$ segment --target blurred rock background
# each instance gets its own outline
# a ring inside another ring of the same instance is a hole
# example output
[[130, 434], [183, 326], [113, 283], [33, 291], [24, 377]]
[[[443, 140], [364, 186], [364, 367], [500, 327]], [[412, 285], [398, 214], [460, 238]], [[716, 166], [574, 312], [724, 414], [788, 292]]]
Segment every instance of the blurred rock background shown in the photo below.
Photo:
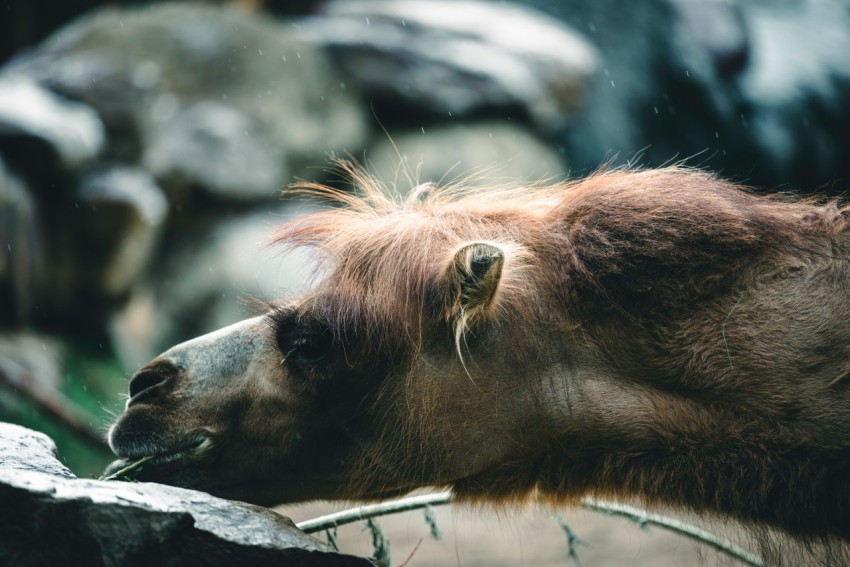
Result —
[[295, 294], [310, 272], [306, 253], [282, 254], [265, 244], [272, 227], [315, 207], [280, 196], [282, 189], [299, 179], [341, 184], [329, 165], [331, 156], [353, 157], [401, 193], [425, 180], [445, 183], [470, 177], [474, 183], [553, 180], [585, 175], [604, 164], [657, 166], [681, 161], [763, 189], [842, 196], [850, 182], [850, 5], [846, 0], [550, 0], [485, 1], [415, 0], [260, 1], [169, 3], [15, 0], [0, 5], [0, 418], [46, 431], [57, 441], [62, 458], [80, 476], [97, 474], [109, 457], [102, 440], [133, 371], [167, 346], [255, 313], [261, 300]]

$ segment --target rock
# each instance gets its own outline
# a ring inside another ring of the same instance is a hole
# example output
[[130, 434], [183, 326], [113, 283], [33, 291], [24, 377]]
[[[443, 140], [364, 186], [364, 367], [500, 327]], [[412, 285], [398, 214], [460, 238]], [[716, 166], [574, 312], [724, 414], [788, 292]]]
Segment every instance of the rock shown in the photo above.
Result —
[[0, 325], [27, 323], [30, 319], [43, 289], [45, 274], [45, 254], [41, 222], [33, 196], [23, 180], [7, 169], [0, 157]]
[[157, 238], [165, 223], [168, 212], [168, 204], [165, 196], [152, 177], [145, 170], [124, 166], [111, 166], [89, 171], [79, 179], [73, 195], [82, 212], [79, 222], [80, 248], [76, 258], [85, 257], [91, 262], [88, 268], [78, 267], [83, 285], [93, 286], [108, 297], [119, 297], [126, 294], [133, 282], [146, 266]]
[[112, 482], [78, 479], [54, 458], [55, 446], [46, 436], [15, 425], [0, 424], [0, 563], [10, 565], [41, 566], [66, 564], [140, 566], [159, 564], [185, 566], [267, 564], [294, 566], [339, 566], [374, 565], [366, 559], [340, 554], [294, 527], [291, 521], [267, 509], [212, 497], [204, 493], [150, 483]]
[[746, 4], [745, 14], [751, 33], [752, 54], [750, 66], [740, 77], [739, 84], [744, 102], [738, 110], [743, 136], [753, 148], [739, 166], [753, 171], [751, 181], [772, 188], [781, 184], [815, 191], [845, 194], [850, 184], [850, 57], [850, 11], [846, 2], [831, 0], [807, 0], [789, 3], [774, 0]]
[[638, 3], [623, 3], [616, 0], [573, 0], [567, 4], [544, 0], [520, 0], [567, 23], [586, 35], [602, 55], [602, 71], [590, 86], [587, 106], [559, 136], [575, 170], [591, 172], [602, 163], [660, 166], [678, 161], [712, 170], [733, 179], [772, 190], [783, 186], [820, 193], [846, 190], [850, 167], [847, 157], [850, 140], [850, 60], [843, 55], [850, 49], [850, 18], [844, 1], [828, 0], [729, 2], [690, 0], [648, 0]]
[[196, 227], [168, 247], [166, 256], [162, 258], [155, 278], [141, 285], [128, 304], [111, 322], [110, 330], [113, 341], [128, 370], [135, 370], [167, 347], [186, 339], [220, 328], [267, 309], [265, 301], [286, 296], [303, 288], [312, 271], [309, 251], [301, 250], [284, 253], [269, 244], [274, 227], [314, 210], [316, 206], [298, 205], [290, 203], [221, 220], [208, 227]]
[[704, 55], [707, 62], [721, 76], [732, 77], [744, 70], [750, 60], [751, 48], [748, 25], [744, 18], [743, 9], [741, 3], [697, 0], [671, 0], [674, 11], [678, 16], [677, 36], [690, 38], [688, 43]]
[[401, 192], [419, 183], [432, 182], [443, 185], [456, 181], [477, 185], [529, 182], [562, 178], [566, 170], [563, 157], [554, 147], [533, 135], [527, 128], [507, 122], [488, 121], [456, 124], [442, 124], [394, 134], [392, 139], [381, 139], [366, 152], [368, 170], [384, 183], [397, 185]]
[[531, 117], [544, 132], [561, 125], [581, 107], [589, 78], [596, 72], [599, 63], [596, 51], [584, 40], [556, 21], [518, 6], [474, 1], [411, 1], [334, 2], [322, 17], [309, 20], [301, 27], [307, 38], [328, 49], [340, 69], [347, 77], [346, 82], [363, 91], [367, 97], [380, 99], [383, 104], [428, 111], [442, 117], [518, 109]]
[[731, 111], [722, 105], [730, 96], [723, 85], [718, 96], [720, 104], [705, 92], [716, 83], [716, 74], [706, 58], [700, 59], [699, 69], [684, 69], [678, 56], [686, 52], [692, 59], [704, 53], [690, 36], [679, 33], [680, 17], [672, 0], [648, 0], [638, 3], [623, 3], [616, 0], [573, 0], [568, 3], [555, 3], [544, 0], [522, 0], [523, 4], [537, 8], [571, 26], [595, 46], [601, 55], [601, 70], [589, 84], [586, 106], [560, 134], [560, 141], [564, 146], [574, 168], [579, 172], [590, 173], [604, 163], [623, 165], [630, 162], [658, 165], [704, 152], [709, 156], [719, 153], [714, 135], [716, 130], [727, 140], [722, 124]]
[[54, 338], [28, 331], [0, 332], [0, 371], [10, 375], [25, 373], [38, 382], [38, 386], [58, 389], [63, 377], [64, 363], [66, 347]]
[[76, 478], [70, 470], [56, 459], [56, 445], [47, 435], [12, 424], [0, 423], [0, 474], [8, 474], [12, 471], [32, 472], [70, 480]]
[[[294, 28], [263, 15], [232, 7], [205, 4], [163, 3], [135, 9], [104, 9], [91, 13], [51, 37], [28, 56], [19, 58], [5, 71], [11, 75], [31, 78], [66, 96], [88, 103], [98, 111], [107, 127], [109, 141], [107, 158], [125, 161], [137, 161], [154, 166], [167, 190], [205, 189], [213, 179], [215, 196], [239, 199], [272, 197], [275, 188], [291, 182], [291, 176], [309, 172], [308, 167], [325, 164], [327, 152], [357, 152], [365, 142], [366, 128], [362, 110], [345, 89], [322, 53], [296, 37]], [[215, 164], [208, 173], [196, 163], [200, 150], [213, 148], [212, 160], [244, 143], [237, 157], [241, 158], [254, 149], [260, 152], [241, 168], [263, 166], [263, 171], [253, 173], [245, 186], [231, 175], [214, 180]], [[188, 142], [184, 152], [171, 137], [175, 135]]]
[[260, 126], [253, 118], [229, 106], [217, 102], [203, 101], [189, 107], [154, 133], [145, 156], [145, 166], [156, 176], [170, 186], [189, 186], [200, 183], [213, 195], [249, 200], [268, 200], [277, 195], [279, 185], [285, 178], [285, 167], [278, 150], [263, 143], [258, 133]]
[[[20, 77], [1, 77], [0, 82], [0, 150], [6, 151], [11, 143], [18, 144], [22, 138], [36, 139], [45, 145], [65, 169], [77, 168], [98, 156], [104, 146], [104, 131], [102, 123], [96, 113], [86, 105], [64, 99], [26, 78]], [[43, 156], [18, 156], [30, 164], [37, 163], [43, 168]]]
[[168, 210], [166, 197], [151, 176], [143, 170], [132, 166], [104, 165], [84, 172], [72, 183], [65, 200], [56, 201], [47, 214], [51, 227], [51, 273], [50, 292], [43, 297], [42, 305], [46, 315], [45, 326], [61, 329], [72, 321], [76, 332], [95, 329], [102, 325], [102, 318], [124, 303], [134, 283], [147, 268], [156, 243], [165, 226]]

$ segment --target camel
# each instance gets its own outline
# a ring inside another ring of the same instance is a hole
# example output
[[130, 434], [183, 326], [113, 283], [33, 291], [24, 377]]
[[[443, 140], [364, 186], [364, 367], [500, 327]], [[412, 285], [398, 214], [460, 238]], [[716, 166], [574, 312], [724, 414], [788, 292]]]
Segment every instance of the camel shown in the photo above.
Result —
[[785, 533], [802, 542], [845, 542], [850, 534], [850, 207], [758, 194], [705, 172], [684, 168], [603, 171], [577, 181], [544, 186], [479, 189], [420, 187], [401, 199], [352, 166], [360, 191], [353, 193], [312, 185], [303, 190], [330, 203], [326, 209], [281, 227], [274, 237], [283, 247], [313, 246], [321, 260], [312, 289], [297, 299], [271, 303], [265, 313], [171, 348], [132, 377], [126, 410], [109, 431], [109, 444], [122, 464], [151, 455], [139, 479], [165, 482], [265, 505], [319, 499], [378, 500], [426, 486], [450, 487], [456, 501], [517, 505], [530, 499], [566, 505], [584, 496], [629, 500], [711, 514]]

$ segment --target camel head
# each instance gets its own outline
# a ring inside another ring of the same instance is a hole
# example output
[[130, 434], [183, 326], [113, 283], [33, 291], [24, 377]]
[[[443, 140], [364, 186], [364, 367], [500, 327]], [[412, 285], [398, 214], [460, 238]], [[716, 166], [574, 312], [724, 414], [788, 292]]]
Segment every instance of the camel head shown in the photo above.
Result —
[[270, 307], [267, 313], [173, 347], [132, 377], [126, 410], [110, 430], [109, 445], [120, 458], [113, 470], [133, 459], [155, 455], [142, 469], [138, 478], [201, 489], [223, 496], [265, 504], [314, 499], [374, 499], [399, 494], [425, 485], [451, 485], [494, 473], [500, 475], [542, 448], [546, 425], [541, 412], [544, 376], [566, 369], [569, 349], [555, 348], [541, 337], [559, 329], [541, 286], [537, 255], [524, 242], [542, 227], [539, 206], [490, 207], [483, 199], [475, 207], [414, 195], [405, 203], [358, 201], [360, 208], [334, 209], [283, 227], [279, 238], [288, 245], [314, 245], [325, 258], [325, 277], [303, 298]]
[[850, 210], [836, 206], [756, 195], [704, 173], [671, 167], [661, 170], [606, 172], [575, 183], [551, 187], [456, 192], [424, 188], [399, 201], [362, 179], [363, 195], [312, 188], [338, 205], [283, 226], [277, 237], [286, 247], [313, 246], [322, 260], [316, 284], [301, 299], [271, 306], [265, 314], [174, 347], [143, 368], [131, 381], [128, 407], [109, 432], [110, 447], [123, 460], [153, 455], [138, 478], [203, 489], [219, 495], [266, 504], [315, 499], [377, 499], [425, 486], [449, 486], [457, 497], [506, 503], [534, 496], [563, 503], [585, 495], [626, 498], [723, 514], [801, 536], [850, 539], [850, 458], [850, 300]]

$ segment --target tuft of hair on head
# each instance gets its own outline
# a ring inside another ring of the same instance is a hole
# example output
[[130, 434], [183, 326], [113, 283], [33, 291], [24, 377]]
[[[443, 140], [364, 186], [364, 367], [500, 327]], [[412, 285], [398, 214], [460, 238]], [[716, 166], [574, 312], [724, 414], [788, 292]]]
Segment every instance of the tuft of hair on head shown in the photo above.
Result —
[[315, 288], [327, 294], [327, 315], [335, 328], [357, 327], [360, 337], [375, 350], [406, 339], [415, 349], [423, 335], [423, 322], [435, 317], [450, 325], [460, 346], [466, 331], [486, 322], [519, 320], [537, 305], [527, 294], [529, 282], [535, 275], [526, 241], [527, 231], [543, 230], [545, 214], [556, 204], [565, 187], [511, 185], [485, 188], [458, 184], [446, 187], [426, 182], [412, 188], [406, 195], [395, 194], [354, 163], [338, 162], [338, 172], [354, 187], [350, 192], [308, 182], [293, 188], [294, 192], [329, 205], [317, 212], [291, 221], [277, 230], [274, 241], [288, 249], [304, 246], [315, 248], [319, 272], [331, 285]]

